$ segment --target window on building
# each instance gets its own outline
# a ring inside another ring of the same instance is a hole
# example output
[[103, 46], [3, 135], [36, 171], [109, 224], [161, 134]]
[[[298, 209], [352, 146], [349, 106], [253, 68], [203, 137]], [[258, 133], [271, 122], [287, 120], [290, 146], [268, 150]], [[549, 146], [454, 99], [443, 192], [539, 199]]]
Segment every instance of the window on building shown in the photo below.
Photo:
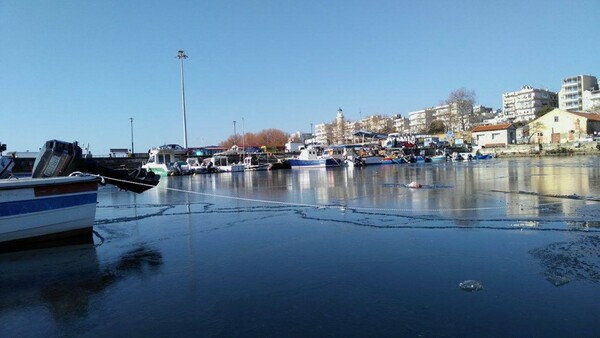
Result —
[[559, 122], [559, 117], [557, 116], [554, 117], [554, 122]]

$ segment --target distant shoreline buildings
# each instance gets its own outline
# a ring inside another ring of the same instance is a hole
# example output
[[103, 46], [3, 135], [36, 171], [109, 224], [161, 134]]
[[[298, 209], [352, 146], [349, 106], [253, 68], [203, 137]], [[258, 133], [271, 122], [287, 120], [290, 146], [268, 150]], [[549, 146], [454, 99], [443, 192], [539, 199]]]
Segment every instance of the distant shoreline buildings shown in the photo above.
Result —
[[499, 115], [497, 120], [501, 122], [527, 122], [535, 119], [537, 115], [545, 108], [550, 107], [558, 107], [558, 94], [546, 89], [540, 89], [529, 86], [523, 86], [519, 91], [503, 93], [502, 98], [502, 110]]
[[350, 121], [346, 119], [341, 108], [337, 110], [335, 119], [331, 122], [317, 124], [310, 142], [329, 145], [356, 142], [356, 133], [362, 131], [368, 131], [374, 133], [397, 133], [405, 135], [427, 134], [434, 131], [438, 134], [445, 133], [449, 135], [462, 135], [477, 126], [507, 123], [525, 124], [535, 119], [554, 108], [570, 112], [593, 113], [600, 114], [600, 93], [597, 77], [589, 75], [579, 75], [564, 78], [559, 93], [526, 85], [517, 91], [502, 93], [502, 108], [495, 111], [490, 107], [470, 104], [466, 107], [463, 102], [452, 102], [402, 114], [396, 114], [388, 116], [378, 114], [369, 116], [356, 121]]

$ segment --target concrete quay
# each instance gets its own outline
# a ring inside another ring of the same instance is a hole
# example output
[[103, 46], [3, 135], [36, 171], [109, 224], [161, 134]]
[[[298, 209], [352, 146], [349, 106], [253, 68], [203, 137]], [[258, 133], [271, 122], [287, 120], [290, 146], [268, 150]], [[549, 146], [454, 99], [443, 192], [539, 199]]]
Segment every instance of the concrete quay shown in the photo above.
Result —
[[499, 157], [515, 157], [538, 156], [551, 156], [574, 155], [600, 155], [600, 142], [594, 141], [582, 141], [578, 142], [559, 143], [539, 144], [522, 144], [510, 145], [503, 147], [483, 148], [479, 150], [483, 154], [493, 154]]

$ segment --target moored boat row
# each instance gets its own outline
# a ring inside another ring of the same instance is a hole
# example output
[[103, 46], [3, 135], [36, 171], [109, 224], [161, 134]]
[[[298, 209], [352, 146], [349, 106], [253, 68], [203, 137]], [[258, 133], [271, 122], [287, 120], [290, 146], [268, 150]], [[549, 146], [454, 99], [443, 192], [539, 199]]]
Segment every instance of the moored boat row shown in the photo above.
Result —
[[476, 160], [491, 159], [491, 154], [483, 155], [479, 153], [471, 154], [463, 154], [455, 153], [451, 155], [438, 151], [429, 156], [421, 154], [414, 145], [401, 148], [397, 148], [379, 149], [375, 147], [362, 145], [338, 145], [323, 148], [317, 147], [309, 147], [303, 148], [298, 156], [287, 159], [292, 168], [313, 168], [369, 166], [376, 165], [398, 164], [409, 163], [437, 163], [449, 161]]
[[166, 147], [158, 147], [150, 150], [149, 159], [142, 163], [142, 168], [162, 176], [172, 176], [194, 174], [202, 174], [228, 172], [259, 171], [264, 170], [277, 169], [286, 166], [280, 161], [267, 159], [270, 154], [266, 153], [248, 153], [232, 150], [215, 154], [207, 158], [190, 157], [184, 158], [174, 150]]

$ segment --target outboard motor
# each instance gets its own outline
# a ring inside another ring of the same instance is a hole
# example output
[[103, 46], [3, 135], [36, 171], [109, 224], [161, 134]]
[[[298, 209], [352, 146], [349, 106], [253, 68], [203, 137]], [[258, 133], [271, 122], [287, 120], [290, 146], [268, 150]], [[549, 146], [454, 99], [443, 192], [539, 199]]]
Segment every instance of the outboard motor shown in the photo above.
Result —
[[0, 179], [4, 179], [10, 177], [12, 173], [12, 169], [14, 165], [14, 161], [9, 157], [5, 156], [0, 156]]
[[72, 143], [56, 140], [46, 141], [35, 161], [32, 174], [32, 178], [39, 178], [65, 176], [77, 171], [103, 176], [106, 182], [114, 185], [124, 190], [140, 193], [156, 186], [159, 182], [159, 176], [140, 168], [131, 172], [107, 168], [99, 165], [91, 158], [86, 159], [82, 158], [82, 149], [78, 146], [76, 141]]
[[82, 155], [82, 150], [77, 144], [77, 142], [72, 143], [56, 140], [50, 140], [45, 143], [35, 161], [32, 173], [32, 178], [41, 178], [48, 177], [67, 176], [74, 171], [77, 171], [78, 162]]

